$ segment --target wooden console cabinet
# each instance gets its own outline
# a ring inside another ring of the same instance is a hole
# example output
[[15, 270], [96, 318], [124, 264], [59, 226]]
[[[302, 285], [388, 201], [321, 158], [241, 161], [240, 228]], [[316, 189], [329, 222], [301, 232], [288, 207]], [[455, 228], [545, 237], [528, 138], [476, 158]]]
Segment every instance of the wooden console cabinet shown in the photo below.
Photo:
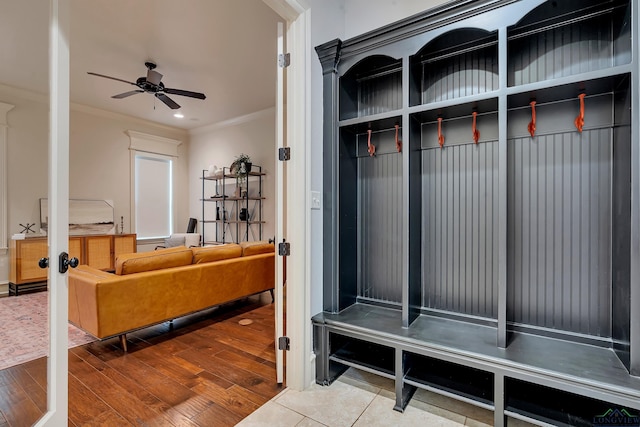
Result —
[[[47, 271], [38, 266], [39, 259], [47, 256], [47, 237], [35, 237], [22, 240], [10, 240], [10, 249], [9, 295], [17, 295], [20, 288], [46, 288]], [[69, 241], [69, 256], [78, 258], [80, 264], [86, 264], [102, 270], [113, 270], [115, 266], [115, 259], [119, 254], [137, 252], [136, 234], [119, 234], [117, 235], [102, 235], [70, 236]]]

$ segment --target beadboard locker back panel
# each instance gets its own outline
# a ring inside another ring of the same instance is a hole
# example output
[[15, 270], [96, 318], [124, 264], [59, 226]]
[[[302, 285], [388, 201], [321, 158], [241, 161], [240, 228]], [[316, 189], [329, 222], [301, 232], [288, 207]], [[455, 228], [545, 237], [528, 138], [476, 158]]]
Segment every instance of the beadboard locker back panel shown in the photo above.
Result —
[[402, 82], [401, 61], [384, 56], [379, 55], [370, 57], [357, 64], [340, 79], [340, 119], [342, 120], [378, 114], [400, 109], [402, 105]]
[[412, 59], [412, 77], [419, 82], [420, 97], [410, 99], [411, 105], [424, 104], [475, 95], [496, 90], [499, 86], [498, 75], [498, 54], [497, 33], [490, 33], [477, 29], [463, 29], [450, 32], [439, 37], [428, 44], [416, 55]]
[[508, 73], [508, 86], [515, 86], [604, 69], [614, 66], [629, 63], [631, 59], [631, 23], [630, 7], [627, 1], [608, 2], [565, 0], [561, 2], [547, 2], [532, 12], [516, 27], [510, 30], [508, 49], [509, 54]]
[[508, 143], [508, 305], [509, 320], [518, 323], [602, 337], [610, 337], [611, 259], [611, 178], [612, 168], [611, 145], [611, 128], [584, 130], [581, 135], [575, 131], [541, 136], [533, 140], [529, 137], [510, 139]]
[[423, 171], [422, 194], [423, 264], [423, 307], [430, 309], [442, 310], [495, 319], [497, 315], [498, 275], [498, 141], [477, 144], [469, 144], [427, 149], [422, 151]]
[[370, 300], [386, 303], [402, 303], [402, 265], [400, 261], [403, 253], [401, 236], [402, 216], [402, 156], [398, 153], [389, 153], [370, 157], [366, 156], [358, 158], [358, 173], [359, 265], [358, 296]]

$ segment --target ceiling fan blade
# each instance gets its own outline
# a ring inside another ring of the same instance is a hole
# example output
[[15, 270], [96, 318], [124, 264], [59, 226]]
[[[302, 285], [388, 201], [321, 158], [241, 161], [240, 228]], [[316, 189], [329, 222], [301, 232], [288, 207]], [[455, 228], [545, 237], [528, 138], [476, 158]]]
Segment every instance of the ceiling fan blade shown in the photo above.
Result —
[[87, 74], [101, 77], [118, 81], [126, 83], [133, 85], [136, 85], [136, 83], [135, 83], [121, 79], [105, 75], [92, 72], [87, 72]]
[[180, 105], [164, 94], [162, 93], [157, 93], [154, 95], [169, 107], [169, 108], [174, 109], [179, 109]]
[[148, 69], [146, 81], [154, 85], [159, 85], [160, 82], [163, 76], [163, 75], [156, 71], [150, 69], [149, 71]]
[[145, 91], [141, 90], [135, 90], [131, 91], [119, 94], [112, 96], [112, 98], [119, 99], [125, 98], [136, 94], [138, 93], [142, 93]]
[[168, 88], [164, 88], [164, 92], [170, 94], [185, 96], [200, 99], [204, 99], [206, 98], [205, 94], [201, 93], [183, 90], [177, 89]]

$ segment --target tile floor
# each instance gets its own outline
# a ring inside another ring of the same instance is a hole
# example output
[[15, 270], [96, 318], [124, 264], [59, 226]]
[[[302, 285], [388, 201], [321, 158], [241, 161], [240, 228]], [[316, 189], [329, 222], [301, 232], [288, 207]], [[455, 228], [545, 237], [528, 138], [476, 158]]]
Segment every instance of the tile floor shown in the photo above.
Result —
[[[239, 427], [318, 427], [327, 426], [331, 427], [424, 426], [446, 427], [463, 426], [481, 427], [493, 425], [493, 412], [472, 405], [419, 389], [414, 395], [403, 414], [393, 410], [395, 399], [393, 381], [351, 368], [329, 387], [323, 387], [315, 384], [307, 390], [300, 392], [287, 389], [239, 423]], [[522, 427], [531, 425], [518, 420], [510, 419], [508, 425]]]

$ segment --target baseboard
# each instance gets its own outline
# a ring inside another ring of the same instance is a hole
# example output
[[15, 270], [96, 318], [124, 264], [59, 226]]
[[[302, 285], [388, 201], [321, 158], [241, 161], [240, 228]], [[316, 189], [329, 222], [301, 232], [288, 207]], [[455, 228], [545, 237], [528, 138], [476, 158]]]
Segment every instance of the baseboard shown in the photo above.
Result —
[[5, 283], [0, 283], [0, 297], [3, 297], [8, 296], [8, 282], [3, 282]]

